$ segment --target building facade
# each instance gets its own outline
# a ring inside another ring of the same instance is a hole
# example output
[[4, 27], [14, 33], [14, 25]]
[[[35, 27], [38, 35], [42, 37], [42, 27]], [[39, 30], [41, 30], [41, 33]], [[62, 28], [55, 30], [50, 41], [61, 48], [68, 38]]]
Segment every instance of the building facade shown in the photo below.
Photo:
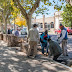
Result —
[[49, 17], [45, 18], [44, 14], [43, 17], [44, 18], [36, 19], [36, 16], [32, 21], [33, 25], [34, 23], [38, 24], [39, 29], [42, 31], [43, 30], [44, 31], [46, 29], [51, 30], [49, 29], [54, 28], [54, 17]]
[[59, 29], [59, 24], [62, 23], [63, 19], [61, 16], [61, 13], [63, 13], [63, 11], [56, 11], [54, 14], [54, 16], [45, 18], [44, 14], [43, 17], [44, 18], [36, 19], [36, 16], [32, 21], [33, 25], [34, 23], [38, 24], [38, 27], [42, 30], [48, 29], [49, 30], [54, 29], [52, 30], [57, 29]]
[[54, 14], [54, 29], [59, 29], [59, 24], [62, 23], [63, 19], [61, 16], [61, 13], [63, 13], [63, 11], [56, 11]]

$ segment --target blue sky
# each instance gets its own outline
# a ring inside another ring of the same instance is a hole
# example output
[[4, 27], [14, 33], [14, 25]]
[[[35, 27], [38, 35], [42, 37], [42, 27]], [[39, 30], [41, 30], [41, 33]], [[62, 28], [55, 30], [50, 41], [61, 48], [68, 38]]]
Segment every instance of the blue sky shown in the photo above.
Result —
[[[54, 16], [55, 11], [56, 11], [58, 10], [54, 10], [54, 6], [48, 6], [50, 7], [46, 6], [49, 10], [50, 11], [45, 12], [50, 14], [47, 15], [46, 13], [45, 16], [46, 17]], [[35, 18], [35, 15], [37, 19], [42, 18], [44, 16], [40, 14], [37, 16], [35, 14], [33, 15]], [[56, 4], [61, 5], [61, 2], [58, 2], [57, 4], [57, 0], [54, 0], [56, 3], [54, 5]], [[43, 5], [43, 3], [40, 3], [40, 5]], [[53, 0], [49, 0], [53, 3], [52, 1], [53, 1]], [[60, 10], [63, 11], [63, 8]], [[66, 4], [65, 2], [64, 5]]]

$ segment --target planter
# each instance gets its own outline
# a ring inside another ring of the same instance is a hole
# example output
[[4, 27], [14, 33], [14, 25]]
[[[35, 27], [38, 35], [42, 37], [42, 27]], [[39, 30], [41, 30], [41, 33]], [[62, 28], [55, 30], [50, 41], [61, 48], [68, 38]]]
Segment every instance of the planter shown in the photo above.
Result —
[[7, 37], [8, 46], [12, 46], [13, 38], [14, 35], [12, 34], [8, 34]]
[[24, 39], [13, 35], [8, 34], [10, 35], [7, 35], [7, 38], [8, 46], [13, 47], [20, 47], [22, 42], [24, 42]]
[[5, 34], [3, 34], [3, 41], [5, 41], [6, 43], [7, 39], [7, 35]]

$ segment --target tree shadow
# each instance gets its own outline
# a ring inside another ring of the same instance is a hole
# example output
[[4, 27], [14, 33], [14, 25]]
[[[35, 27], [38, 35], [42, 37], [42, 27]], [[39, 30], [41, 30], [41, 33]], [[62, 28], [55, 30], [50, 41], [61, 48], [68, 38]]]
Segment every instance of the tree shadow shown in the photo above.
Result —
[[[57, 62], [55, 62], [49, 58], [41, 55], [39, 53], [37, 57], [38, 58], [33, 59], [31, 58], [27, 58], [25, 54], [24, 56], [24, 52], [23, 54], [19, 53], [21, 51], [17, 50], [16, 51], [16, 47], [10, 47], [2, 46], [1, 44], [0, 49], [0, 72], [56, 72], [61, 71], [59, 72], [66, 71], [70, 71], [68, 69], [64, 68], [64, 67], [57, 64], [55, 63]], [[41, 53], [41, 49], [37, 49], [40, 51]]]
[[21, 55], [17, 54], [17, 52], [15, 48], [9, 47], [11, 48], [5, 47], [0, 46], [1, 50], [0, 51], [0, 72], [39, 72], [48, 71], [46, 72], [51, 71], [52, 72], [53, 71], [54, 72], [54, 70], [51, 70], [43, 66], [41, 65], [43, 64], [39, 63], [40, 62], [36, 59], [30, 59], [23, 55]]

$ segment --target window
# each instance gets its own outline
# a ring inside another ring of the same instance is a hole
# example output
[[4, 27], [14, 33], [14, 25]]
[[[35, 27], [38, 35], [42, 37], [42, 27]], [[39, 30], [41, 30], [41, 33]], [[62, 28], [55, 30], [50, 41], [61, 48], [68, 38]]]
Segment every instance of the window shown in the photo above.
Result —
[[51, 28], [54, 28], [54, 24], [55, 23], [51, 22]]
[[41, 28], [43, 28], [43, 25], [41, 25]]
[[47, 24], [46, 26], [45, 24], [45, 28], [48, 28]]

